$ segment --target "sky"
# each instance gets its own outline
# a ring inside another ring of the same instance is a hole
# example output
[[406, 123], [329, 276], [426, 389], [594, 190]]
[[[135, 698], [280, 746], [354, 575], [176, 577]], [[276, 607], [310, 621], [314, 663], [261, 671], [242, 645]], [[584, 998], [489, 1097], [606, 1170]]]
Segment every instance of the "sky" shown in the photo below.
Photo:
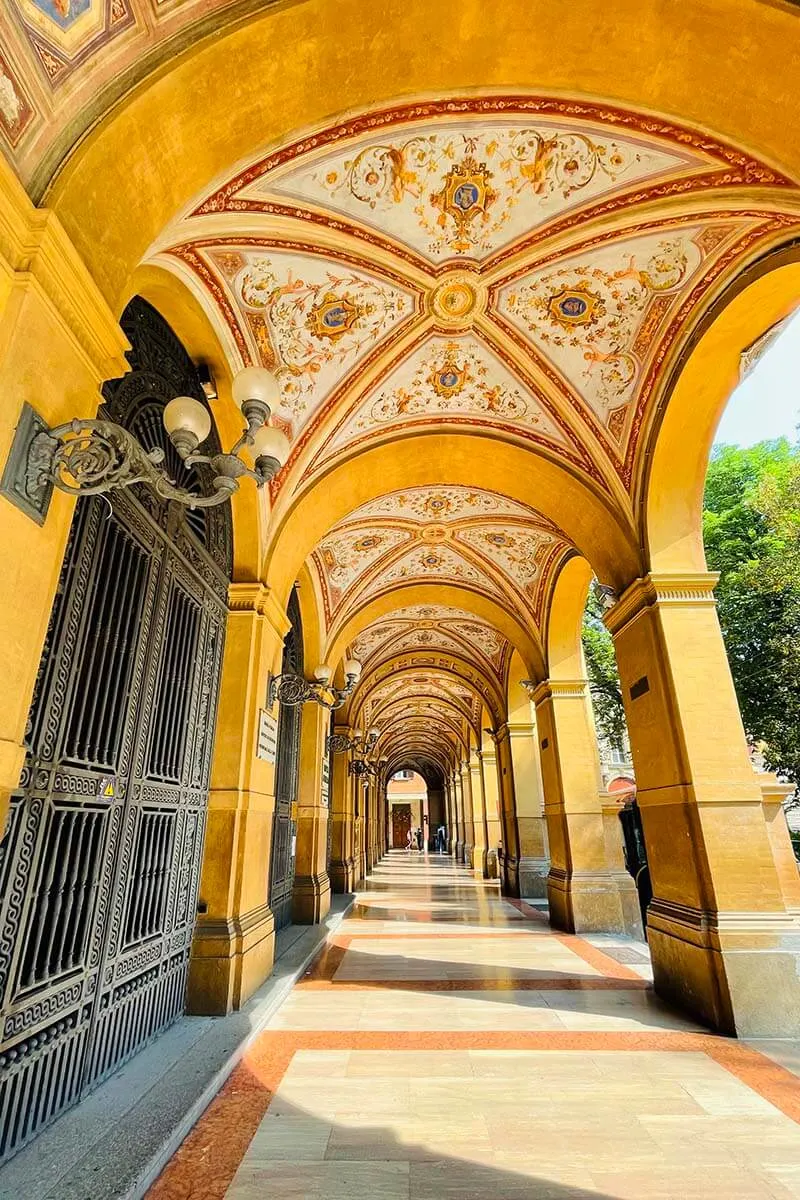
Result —
[[715, 442], [732, 444], [748, 447], [760, 441], [785, 436], [794, 442], [799, 435], [796, 427], [800, 424], [800, 313], [797, 313], [776, 340], [758, 361], [753, 369], [732, 394], [717, 431]]

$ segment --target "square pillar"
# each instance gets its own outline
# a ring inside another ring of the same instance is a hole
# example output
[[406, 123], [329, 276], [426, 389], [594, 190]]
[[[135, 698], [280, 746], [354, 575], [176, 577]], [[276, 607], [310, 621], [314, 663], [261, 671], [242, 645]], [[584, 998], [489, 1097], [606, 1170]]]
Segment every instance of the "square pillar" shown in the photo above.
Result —
[[189, 973], [187, 1008], [193, 1014], [220, 1015], [239, 1008], [271, 972], [274, 958], [274, 920], [267, 900], [274, 803], [275, 764], [257, 757], [259, 718], [265, 705], [269, 671], [278, 672], [289, 621], [263, 584], [232, 583], [229, 590], [229, 609], [208, 809], [208, 819], [199, 895], [200, 911], [194, 936]]
[[474, 825], [474, 803], [472, 793], [470, 768], [467, 762], [460, 763], [459, 779], [464, 817], [464, 863], [470, 867], [474, 866], [475, 841], [476, 835]]
[[487, 834], [487, 878], [498, 878], [499, 874], [498, 852], [501, 838], [500, 815], [499, 804], [500, 800], [497, 765], [497, 756], [492, 743], [483, 746], [480, 759], [487, 818], [486, 830]]
[[547, 896], [547, 881], [550, 865], [544, 809], [544, 800], [535, 721], [528, 722], [507, 722], [507, 728], [513, 768], [517, 826], [519, 841], [519, 860], [518, 867], [519, 889], [521, 897], [540, 898]]
[[292, 918], [296, 924], [315, 924], [324, 919], [331, 907], [331, 886], [327, 871], [328, 825], [329, 817], [329, 794], [323, 794], [323, 767], [327, 756], [326, 741], [330, 725], [330, 711], [317, 704], [304, 704], [302, 716], [297, 800], [295, 877], [293, 888]]
[[488, 878], [487, 867], [488, 829], [486, 804], [480, 758], [481, 751], [472, 752], [468, 766], [470, 774], [470, 789], [473, 807], [473, 827], [474, 835], [473, 868], [476, 879]]
[[637, 894], [631, 877], [608, 862], [600, 797], [600, 766], [587, 680], [549, 680], [539, 683], [534, 692], [544, 795], [544, 807], [551, 861], [547, 887], [551, 925], [569, 932], [597, 931], [635, 935], [640, 929]]
[[653, 894], [648, 913], [648, 934], [657, 991], [715, 1029], [748, 1037], [800, 1035], [800, 927], [787, 904], [757, 776], [752, 769], [713, 598], [715, 574], [651, 575], [633, 582], [605, 618], [614, 639], [631, 742]]
[[519, 897], [519, 834], [517, 819], [514, 773], [508, 725], [503, 723], [495, 732], [500, 810], [501, 844], [499, 855], [499, 864], [502, 893], [513, 897]]
[[[332, 823], [330, 878], [334, 893], [344, 894], [352, 892], [356, 882], [355, 836], [355, 816], [353, 791], [349, 774], [349, 750], [332, 755], [331, 781], [330, 816]], [[336, 724], [332, 733], [352, 738], [355, 731], [350, 726]]]

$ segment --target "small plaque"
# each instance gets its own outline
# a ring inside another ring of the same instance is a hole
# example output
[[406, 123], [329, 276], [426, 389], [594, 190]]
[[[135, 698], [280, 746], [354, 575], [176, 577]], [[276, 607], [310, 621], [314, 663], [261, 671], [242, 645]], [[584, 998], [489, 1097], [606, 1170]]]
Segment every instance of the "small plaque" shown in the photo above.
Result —
[[105, 776], [98, 779], [97, 790], [97, 795], [102, 798], [107, 799], [112, 799], [115, 795], [115, 781], [114, 777], [109, 776]]
[[268, 711], [261, 709], [259, 713], [259, 722], [256, 757], [270, 763], [275, 763], [277, 750], [277, 719]]
[[329, 755], [324, 755], [322, 763], [320, 805], [328, 809], [329, 805], [330, 779], [330, 766]]

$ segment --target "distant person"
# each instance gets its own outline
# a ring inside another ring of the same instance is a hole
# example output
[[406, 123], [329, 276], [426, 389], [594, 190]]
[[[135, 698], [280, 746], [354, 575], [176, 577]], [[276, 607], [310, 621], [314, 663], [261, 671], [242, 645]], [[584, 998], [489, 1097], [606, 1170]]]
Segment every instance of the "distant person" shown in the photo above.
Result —
[[416, 832], [416, 837], [417, 847], [420, 852], [423, 850], [423, 833], [421, 828], [418, 828]]
[[440, 825], [437, 830], [437, 849], [439, 854], [444, 854], [446, 845], [446, 831], [444, 826]]
[[413, 840], [414, 840], [412, 831], [410, 827], [407, 834], [406, 849], [409, 853], [413, 847]]

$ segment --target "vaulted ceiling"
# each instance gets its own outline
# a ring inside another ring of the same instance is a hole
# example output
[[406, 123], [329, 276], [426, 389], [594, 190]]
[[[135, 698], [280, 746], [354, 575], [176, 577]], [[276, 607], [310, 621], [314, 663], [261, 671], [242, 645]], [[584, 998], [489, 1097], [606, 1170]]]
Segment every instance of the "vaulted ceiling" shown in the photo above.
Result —
[[[638, 507], [668, 381], [679, 367], [696, 320], [758, 256], [800, 234], [800, 193], [795, 179], [777, 165], [780, 127], [760, 142], [723, 136], [724, 88], [694, 105], [705, 64], [697, 59], [691, 97], [659, 116], [661, 91], [680, 97], [664, 6], [655, 6], [660, 77], [642, 87], [630, 56], [614, 71], [630, 88], [585, 83], [587, 94], [624, 96], [614, 104], [589, 98], [560, 80], [547, 91], [498, 91], [497, 76], [538, 81], [549, 67], [515, 69], [502, 38], [521, 56], [516, 5], [505, 5], [490, 39], [481, 13], [477, 57], [468, 19], [451, 35], [443, 86], [420, 92], [421, 62], [439, 62], [432, 49], [385, 64], [389, 98], [379, 102], [381, 66], [337, 55], [340, 19], [379, 52], [367, 5], [356, 15], [306, 4], [272, 5], [261, 0], [7, 0], [0, 8], [0, 143], [33, 197], [43, 196], [61, 164], [63, 219], [108, 295], [118, 296], [126, 268], [149, 242], [138, 269], [186, 288], [214, 329], [231, 371], [258, 362], [278, 372], [282, 402], [276, 418], [291, 438], [291, 458], [270, 487], [271, 526], [282, 533], [304, 503], [323, 515], [302, 554], [320, 614], [321, 655], [357, 655], [365, 670], [351, 708], [357, 721], [382, 723], [399, 745], [456, 758], [479, 738], [485, 712], [502, 719], [515, 653], [533, 674], [546, 656], [549, 610], [560, 570], [578, 550], [586, 555], [599, 512], [637, 549]], [[542, 37], [548, 58], [574, 52], [583, 66], [605, 53], [589, 19], [560, 49]], [[385, 8], [386, 39], [409, 46], [427, 16], [408, 5]], [[126, 95], [120, 135], [107, 137], [106, 179], [69, 162], [102, 163], [103, 118]], [[297, 70], [307, 90], [325, 93], [308, 125], [297, 97]], [[781, 43], [779, 5], [748, 5], [761, 11], [773, 44]], [[135, 212], [102, 219], [114, 182]], [[702, 20], [683, 16], [687, 46], [711, 43]], [[352, 474], [352, 502], [330, 504], [334, 478]], [[206, 113], [206, 129], [181, 142], [193, 111]], [[551, 467], [549, 491], [538, 487], [540, 463]], [[456, 461], [451, 449], [469, 434], [469, 450]], [[138, 138], [145, 169], [127, 156]], [[405, 477], [406, 455], [417, 463], [416, 478]], [[291, 531], [277, 553], [292, 558]], [[653, 46], [642, 33], [642, 64]]]

